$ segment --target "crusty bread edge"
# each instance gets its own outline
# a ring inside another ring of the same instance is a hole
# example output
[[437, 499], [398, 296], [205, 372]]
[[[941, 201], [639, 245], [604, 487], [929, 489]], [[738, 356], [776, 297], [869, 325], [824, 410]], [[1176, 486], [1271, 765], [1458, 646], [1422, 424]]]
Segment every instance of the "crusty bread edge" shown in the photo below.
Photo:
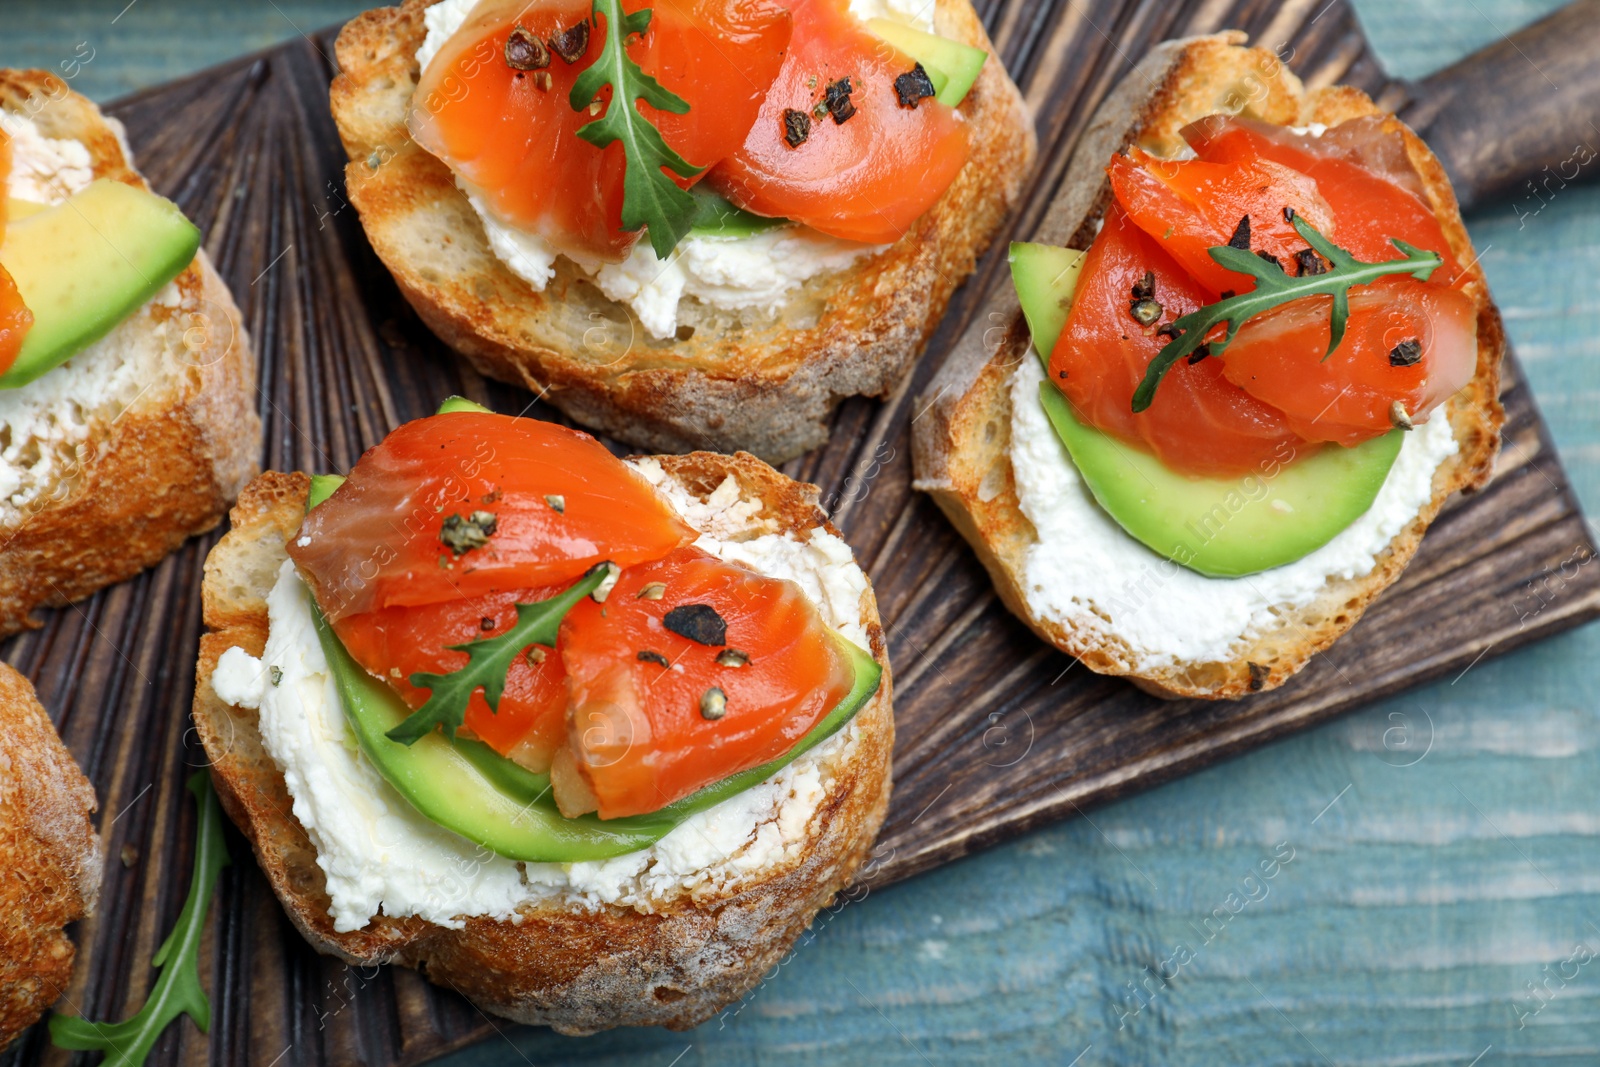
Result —
[[93, 912], [99, 891], [102, 868], [101, 846], [89, 816], [98, 808], [94, 791], [56, 732], [29, 681], [9, 665], [0, 662], [0, 872], [0, 1017], [0, 1051], [65, 993], [71, 979], [75, 950], [63, 927]]
[[[201, 301], [203, 321], [175, 324], [179, 335], [202, 329], [204, 340], [191, 350], [184, 378], [153, 388], [112, 420], [93, 419], [84, 459], [69, 491], [25, 512], [18, 523], [0, 529], [0, 635], [39, 625], [29, 615], [38, 605], [61, 606], [125, 579], [160, 561], [189, 537], [213, 528], [258, 465], [260, 425], [255, 406], [255, 359], [238, 307], [203, 249], [176, 281], [187, 299]], [[54, 136], [73, 136], [88, 147], [96, 175], [148, 189], [128, 158], [119, 125], [49, 72], [0, 70], [0, 105], [30, 113]]]
[[[1100, 673], [1124, 676], [1148, 692], [1164, 697], [1235, 698], [1281, 685], [1354, 625], [1369, 604], [1399, 576], [1444, 502], [1455, 492], [1480, 488], [1491, 475], [1504, 416], [1498, 398], [1504, 331], [1441, 164], [1415, 134], [1391, 117], [1401, 131], [1456, 257], [1473, 277], [1467, 288], [1477, 303], [1479, 350], [1475, 377], [1445, 405], [1459, 448], [1435, 473], [1432, 495], [1365, 575], [1333, 581], [1312, 605], [1263, 633], [1236, 659], [1161, 669], [1145, 667], [1121, 639], [1064, 625], [1033, 612], [1022, 589], [1027, 554], [1038, 536], [1020, 509], [1009, 454], [1011, 418], [1009, 380], [1017, 361], [1034, 358], [1013, 289], [1005, 284], [991, 297], [985, 320], [1008, 323], [998, 338], [973, 331], [961, 340], [930, 386], [913, 439], [916, 486], [928, 492], [977, 552], [1005, 605], [1040, 636]], [[1137, 143], [1159, 154], [1171, 153], [1182, 126], [1210, 112], [1241, 109], [1277, 123], [1332, 123], [1381, 112], [1364, 93], [1344, 86], [1308, 92], [1271, 52], [1241, 47], [1245, 35], [1234, 32], [1162, 43], [1102, 104], [1069, 166], [1063, 186], [1041, 229], [1040, 240], [1086, 248], [1110, 195], [1103, 162], [1122, 145]]]
[[[296, 927], [317, 950], [357, 963], [396, 962], [411, 966], [500, 1016], [576, 1034], [622, 1025], [657, 1024], [679, 1029], [695, 1026], [753, 987], [865, 860], [887, 809], [893, 736], [890, 672], [884, 635], [870, 588], [860, 604], [873, 655], [885, 671], [880, 691], [855, 718], [859, 732], [848, 760], [831, 763], [827, 795], [809, 824], [802, 854], [723, 891], [669, 901], [650, 914], [613, 906], [588, 911], [551, 904], [524, 908], [518, 923], [470, 918], [462, 930], [449, 930], [417, 918], [377, 917], [359, 932], [334, 932], [322, 874], [306, 832], [294, 818], [283, 777], [260, 743], [255, 712], [223, 704], [209, 684], [217, 659], [228, 646], [261, 654], [267, 634], [265, 597], [277, 567], [255, 566], [253, 588], [230, 587], [224, 576], [235, 572], [234, 555], [250, 544], [265, 548], [281, 563], [284, 543], [300, 523], [309, 482], [305, 475], [267, 472], [246, 487], [232, 513], [232, 528], [208, 557], [203, 596], [207, 633], [202, 637], [193, 712], [225, 810], [250, 840], [263, 869]], [[729, 474], [736, 475], [745, 498], [764, 502], [760, 519], [771, 532], [832, 529], [816, 505], [816, 488], [791, 481], [750, 455], [696, 454], [658, 458], [671, 479], [704, 499]]]
[[[644, 329], [628, 307], [606, 300], [576, 271], [562, 269], [543, 293], [534, 292], [488, 253], [483, 230], [444, 165], [411, 142], [403, 122], [418, 72], [413, 60], [429, 0], [408, 0], [400, 7], [370, 10], [347, 23], [336, 43], [340, 73], [330, 89], [333, 114], [350, 159], [346, 186], [375, 250], [428, 328], [483, 373], [534, 391], [578, 421], [650, 451], [746, 450], [777, 464], [825, 442], [829, 414], [841, 397], [887, 394], [902, 380], [939, 321], [956, 286], [965, 279], [1014, 204], [1037, 151], [1031, 118], [968, 0], [937, 0], [935, 16], [941, 34], [987, 50], [991, 55], [961, 110], [968, 119], [972, 156], [944, 196], [891, 249], [807, 285], [808, 299], [826, 302], [819, 321], [806, 327], [778, 319], [721, 336], [703, 328], [689, 339], [658, 346], [637, 341], [594, 343], [589, 334], [626, 323], [629, 338], [644, 338]], [[480, 276], [450, 282], [424, 263], [411, 262], [402, 239], [423, 211], [456, 224], [451, 240], [487, 258]], [[555, 320], [562, 303], [580, 312], [577, 333], [560, 331]]]

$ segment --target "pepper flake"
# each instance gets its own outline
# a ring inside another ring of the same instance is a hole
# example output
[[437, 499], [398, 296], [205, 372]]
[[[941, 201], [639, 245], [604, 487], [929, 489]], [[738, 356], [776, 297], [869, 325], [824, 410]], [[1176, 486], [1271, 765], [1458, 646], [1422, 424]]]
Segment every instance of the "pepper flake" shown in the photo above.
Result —
[[700, 702], [700, 712], [704, 719], [713, 721], [721, 719], [726, 713], [726, 696], [722, 689], [715, 687], [711, 687], [703, 695]]
[[494, 513], [478, 509], [466, 517], [454, 513], [446, 517], [442, 522], [439, 539], [457, 558], [467, 552], [485, 546], [497, 527], [497, 519]]
[[713, 606], [706, 604], [686, 604], [670, 609], [662, 619], [663, 626], [668, 630], [696, 643], [709, 646], [721, 646], [726, 644], [726, 622]]
[[894, 88], [900, 106], [912, 109], [916, 108], [920, 100], [935, 96], [936, 91], [930, 78], [922, 64], [918, 61], [912, 71], [898, 75], [894, 80]]
[[590, 27], [588, 21], [581, 21], [575, 25], [552, 36], [548, 42], [550, 48], [568, 64], [574, 64], [585, 55], [588, 50], [590, 34]]
[[1295, 260], [1300, 276], [1311, 276], [1325, 274], [1327, 269], [1321, 257], [1313, 249], [1307, 248], [1295, 253]]
[[548, 67], [551, 61], [550, 52], [546, 45], [519, 23], [515, 27], [507, 39], [504, 49], [505, 62], [509, 68], [519, 71], [539, 70]]
[[619, 579], [621, 574], [621, 568], [613, 562], [607, 561], [597, 565], [597, 568], [605, 568], [606, 574], [597, 587], [591, 592], [590, 597], [594, 602], [603, 604], [606, 600]]
[[811, 117], [804, 112], [793, 109], [784, 109], [782, 116], [782, 121], [784, 129], [784, 138], [789, 147], [798, 147], [808, 139], [811, 127]]
[[1239, 250], [1250, 251], [1251, 231], [1249, 214], [1242, 216], [1233, 233], [1227, 243], [1229, 247]]
[[1388, 360], [1392, 367], [1410, 367], [1419, 362], [1422, 354], [1422, 346], [1418, 338], [1409, 338], [1401, 341], [1394, 346], [1389, 353]]
[[856, 109], [851, 101], [852, 85], [848, 75], [826, 86], [823, 101], [828, 111], [832, 116], [836, 125], [841, 125], [856, 113]]

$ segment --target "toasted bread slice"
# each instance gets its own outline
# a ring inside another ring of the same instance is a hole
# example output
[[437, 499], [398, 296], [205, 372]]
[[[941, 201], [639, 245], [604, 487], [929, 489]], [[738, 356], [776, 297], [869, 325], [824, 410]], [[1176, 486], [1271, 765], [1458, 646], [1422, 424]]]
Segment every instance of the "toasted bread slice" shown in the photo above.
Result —
[[[285, 541], [301, 523], [309, 482], [305, 475], [268, 472], [247, 486], [232, 514], [232, 528], [206, 560], [204, 590], [205, 634], [201, 644], [193, 713], [225, 810], [247, 836], [291, 920], [318, 950], [355, 963], [403, 962], [506, 1018], [579, 1034], [621, 1025], [658, 1024], [680, 1029], [696, 1025], [752, 987], [864, 862], [887, 808], [893, 728], [886, 644], [870, 587], [861, 595], [860, 618], [883, 674], [879, 691], [854, 719], [853, 736], [839, 748], [825, 746], [800, 758], [819, 762], [826, 792], [797, 842], [776, 861], [748, 872], [733, 866], [711, 886], [675, 890], [638, 907], [550, 901], [521, 907], [517, 922], [468, 917], [462, 929], [448, 929], [416, 917], [377, 916], [353, 933], [335, 931], [324, 876], [308, 833], [295, 818], [283, 774], [262, 743], [256, 711], [225, 704], [210, 684], [220, 654], [232, 646], [260, 655], [268, 634], [267, 596], [286, 557]], [[702, 502], [730, 475], [738, 482], [741, 500], [760, 504], [742, 526], [742, 537], [832, 530], [816, 505], [816, 488], [793, 482], [750, 455], [659, 457], [668, 479]], [[725, 541], [742, 539], [718, 529]]]
[[62, 928], [92, 913], [98, 895], [102, 864], [99, 841], [89, 818], [97, 806], [94, 792], [56, 732], [26, 677], [0, 662], [0, 873], [0, 997], [0, 1051], [64, 994], [71, 976], [75, 949]]
[[[1443, 406], [1459, 448], [1434, 473], [1431, 497], [1363, 575], [1330, 580], [1311, 603], [1275, 613], [1252, 633], [1242, 634], [1225, 660], [1151, 666], [1117, 630], [1115, 620], [1093, 629], [1061, 624], [1034, 611], [1023, 591], [1026, 556], [1039, 537], [1020, 507], [1010, 457], [1012, 374], [1021, 361], [1032, 360], [1030, 338], [1010, 285], [1001, 286], [980, 322], [1009, 323], [998, 346], [975, 330], [961, 340], [932, 383], [913, 434], [917, 487], [929, 492], [979, 554], [1006, 606], [1046, 640], [1101, 673], [1125, 676], [1145, 690], [1166, 697], [1232, 698], [1280, 685], [1352, 626], [1372, 600], [1395, 580], [1416, 551], [1422, 535], [1452, 492], [1483, 486], [1491, 474], [1504, 415], [1498, 401], [1500, 365], [1505, 345], [1503, 329], [1446, 177], [1437, 159], [1409, 129], [1390, 116], [1389, 127], [1400, 130], [1454, 255], [1471, 276], [1464, 289], [1476, 301], [1479, 347], [1475, 378]], [[1105, 100], [1085, 134], [1037, 240], [1087, 249], [1111, 195], [1103, 168], [1113, 152], [1131, 143], [1168, 158], [1180, 153], [1180, 128], [1211, 113], [1238, 112], [1277, 124], [1335, 123], [1381, 112], [1364, 93], [1344, 86], [1307, 91], [1269, 50], [1244, 47], [1245, 35], [1230, 32], [1161, 44]]]
[[651, 451], [746, 450], [776, 464], [824, 442], [828, 414], [843, 396], [888, 394], [903, 378], [941, 317], [953, 290], [967, 276], [1016, 198], [1036, 152], [1031, 121], [968, 0], [937, 0], [935, 19], [940, 34], [992, 52], [961, 110], [969, 124], [970, 159], [938, 203], [889, 249], [799, 287], [775, 317], [759, 311], [728, 312], [685, 299], [680, 309], [680, 340], [655, 341], [627, 306], [613, 302], [565, 258], [543, 293], [534, 291], [493, 256], [481, 223], [444, 164], [411, 142], [404, 123], [419, 71], [414, 56], [425, 35], [423, 13], [433, 0], [406, 0], [403, 6], [367, 11], [346, 25], [337, 41], [338, 76], [330, 90], [333, 114], [351, 161], [345, 170], [348, 194], [376, 251], [426, 325], [484, 374], [532, 389], [579, 422]]
[[[255, 360], [235, 303], [203, 249], [170, 287], [88, 348], [24, 387], [0, 392], [0, 635], [31, 627], [30, 613], [37, 605], [64, 605], [155, 564], [189, 537], [214, 527], [245, 482], [257, 470], [260, 426], [255, 406]], [[0, 108], [31, 118], [46, 137], [75, 140], [87, 147], [94, 175], [148, 188], [132, 165], [120, 126], [48, 72], [0, 70]]]

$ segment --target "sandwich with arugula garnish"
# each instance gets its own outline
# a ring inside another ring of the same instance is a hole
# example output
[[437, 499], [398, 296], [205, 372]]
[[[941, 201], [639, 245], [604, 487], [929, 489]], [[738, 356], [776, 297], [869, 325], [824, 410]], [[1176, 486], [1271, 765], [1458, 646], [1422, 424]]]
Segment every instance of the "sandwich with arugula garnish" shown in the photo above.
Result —
[[193, 715], [225, 809], [246, 834], [290, 917], [317, 949], [352, 961], [405, 963], [506, 1017], [577, 1033], [630, 1024], [695, 1025], [753, 986], [864, 861], [887, 805], [893, 731], [885, 644], [871, 589], [848, 548], [819, 513], [815, 493], [748, 455], [617, 458], [587, 434], [454, 401], [438, 414], [400, 426], [342, 477], [267, 473], [248, 486], [206, 568], [204, 636]]
[[887, 394], [902, 378], [1019, 192], [1035, 152], [1031, 122], [968, 0], [710, 0], [652, 5], [641, 0], [411, 0], [358, 16], [339, 35], [332, 109], [347, 151], [346, 188], [372, 245], [426, 325], [487, 375], [531, 388], [575, 419], [650, 450], [745, 449], [777, 463], [823, 442], [830, 410], [843, 396]]
[[1159, 696], [1234, 697], [1280, 685], [1352, 626], [1372, 600], [1397, 579], [1448, 496], [1487, 481], [1499, 446], [1502, 327], [1443, 170], [1428, 148], [1397, 119], [1348, 86], [1307, 91], [1276, 57], [1232, 33], [1164, 43], [1106, 100], [1070, 165], [1044, 243], [1013, 244], [1010, 263], [1020, 311], [998, 352], [969, 337], [930, 386], [930, 406], [913, 430], [917, 478], [977, 550], [1008, 607], [1048, 641], [1100, 672], [1122, 676]]

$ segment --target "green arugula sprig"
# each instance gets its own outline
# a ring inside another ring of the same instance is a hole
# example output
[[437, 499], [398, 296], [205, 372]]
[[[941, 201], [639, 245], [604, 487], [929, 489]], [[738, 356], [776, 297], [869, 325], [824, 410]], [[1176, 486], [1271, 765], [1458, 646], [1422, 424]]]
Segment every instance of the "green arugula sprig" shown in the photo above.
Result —
[[469, 664], [449, 674], [413, 673], [409, 680], [414, 687], [430, 689], [430, 697], [421, 707], [385, 735], [390, 739], [410, 746], [438, 726], [452, 741], [464, 720], [467, 704], [473, 692], [481, 686], [490, 709], [497, 711], [510, 668], [524, 650], [535, 644], [555, 648], [560, 622], [571, 607], [602, 584], [611, 565], [603, 562], [591, 570], [585, 577], [558, 596], [544, 601], [515, 605], [518, 620], [502, 635], [445, 647], [469, 653]]
[[1313, 249], [1332, 264], [1325, 273], [1290, 277], [1277, 262], [1269, 262], [1252, 252], [1225, 245], [1207, 249], [1212, 258], [1227, 269], [1255, 277], [1257, 285], [1252, 291], [1217, 301], [1178, 318], [1170, 324], [1178, 333], [1147, 366], [1144, 378], [1132, 396], [1132, 411], [1144, 412], [1152, 403], [1156, 388], [1173, 364], [1197, 351], [1213, 329], [1227, 322], [1226, 336], [1209, 342], [1209, 355], [1221, 355], [1247, 319], [1306, 295], [1332, 295], [1333, 303], [1330, 325], [1330, 341], [1324, 360], [1331, 356], [1343, 339], [1349, 312], [1348, 291], [1352, 285], [1369, 283], [1390, 275], [1406, 274], [1425, 282], [1443, 261], [1439, 254], [1391, 237], [1391, 243], [1405, 255], [1403, 259], [1374, 263], [1360, 261], [1325, 237], [1301, 216], [1295, 214], [1289, 221]]
[[164, 1029], [181, 1014], [188, 1014], [202, 1032], [209, 1032], [210, 1005], [198, 973], [198, 954], [202, 943], [209, 904], [220, 870], [230, 863], [222, 831], [220, 806], [206, 770], [190, 776], [187, 785], [198, 806], [195, 856], [188, 896], [172, 931], [153, 957], [152, 964], [161, 971], [143, 1007], [135, 1016], [121, 1023], [99, 1023], [79, 1017], [56, 1015], [49, 1020], [50, 1039], [58, 1047], [71, 1050], [98, 1050], [106, 1053], [101, 1067], [140, 1067]]
[[683, 177], [694, 177], [703, 169], [690, 164], [666, 143], [658, 130], [637, 108], [639, 99], [672, 114], [687, 114], [690, 105], [647, 73], [626, 53], [625, 45], [630, 35], [647, 33], [653, 12], [649, 7], [624, 15], [620, 0], [593, 0], [594, 17], [606, 21], [599, 57], [575, 80], [568, 99], [576, 112], [590, 107], [607, 85], [613, 90], [603, 116], [576, 131], [578, 136], [601, 148], [620, 141], [625, 153], [624, 197], [621, 216], [623, 229], [633, 231], [646, 226], [654, 253], [663, 261], [692, 227], [699, 207], [693, 197], [663, 173], [663, 166]]

